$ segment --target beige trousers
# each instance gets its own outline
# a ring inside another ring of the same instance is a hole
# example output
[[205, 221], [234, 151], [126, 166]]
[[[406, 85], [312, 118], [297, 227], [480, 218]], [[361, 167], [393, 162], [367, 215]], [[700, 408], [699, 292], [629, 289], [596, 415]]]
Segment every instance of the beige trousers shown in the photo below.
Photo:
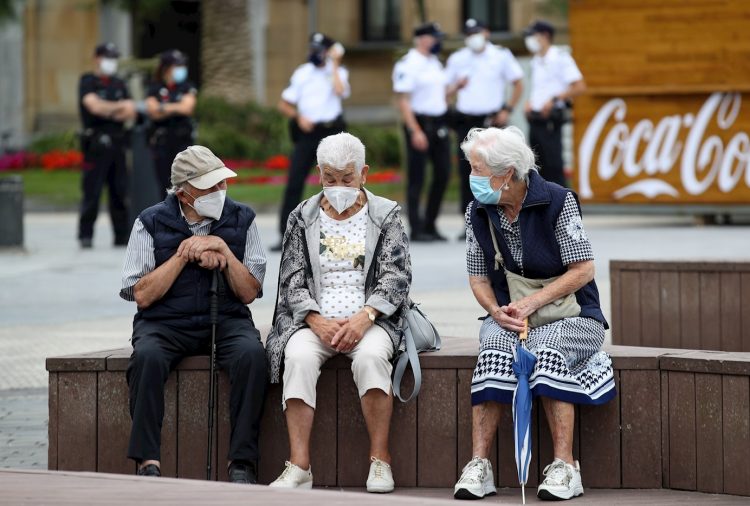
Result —
[[[286, 409], [286, 399], [300, 399], [312, 408], [316, 407], [316, 388], [321, 368], [327, 359], [339, 353], [323, 343], [321, 339], [309, 328], [299, 330], [292, 335], [285, 348], [283, 382], [283, 409]], [[353, 360], [351, 367], [360, 398], [370, 389], [380, 389], [388, 395], [391, 391], [391, 382], [393, 346], [389, 336], [379, 325], [374, 325], [366, 331], [361, 341], [351, 351], [344, 353]]]

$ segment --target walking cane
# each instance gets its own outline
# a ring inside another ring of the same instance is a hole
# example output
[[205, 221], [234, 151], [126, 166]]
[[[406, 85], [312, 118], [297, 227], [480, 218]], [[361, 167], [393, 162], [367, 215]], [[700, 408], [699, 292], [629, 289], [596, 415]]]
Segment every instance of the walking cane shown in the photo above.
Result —
[[216, 352], [216, 329], [218, 318], [218, 303], [219, 295], [223, 290], [223, 280], [220, 268], [213, 269], [213, 276], [209, 291], [210, 295], [210, 321], [211, 325], [210, 362], [209, 394], [208, 401], [208, 431], [207, 454], [207, 471], [206, 478], [209, 482], [212, 478], [212, 446], [214, 419], [214, 407], [216, 395], [216, 372], [215, 368]]

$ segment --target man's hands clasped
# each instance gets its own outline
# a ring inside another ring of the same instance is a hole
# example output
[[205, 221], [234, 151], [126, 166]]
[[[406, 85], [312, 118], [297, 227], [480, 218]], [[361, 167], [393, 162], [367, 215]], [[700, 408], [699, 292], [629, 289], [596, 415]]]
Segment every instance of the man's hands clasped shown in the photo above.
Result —
[[207, 236], [193, 236], [183, 241], [176, 252], [176, 256], [180, 257], [185, 263], [190, 262], [195, 262], [200, 266], [210, 270], [218, 268], [224, 270], [227, 266], [227, 259], [231, 252], [225, 242], [220, 237], [209, 235]]

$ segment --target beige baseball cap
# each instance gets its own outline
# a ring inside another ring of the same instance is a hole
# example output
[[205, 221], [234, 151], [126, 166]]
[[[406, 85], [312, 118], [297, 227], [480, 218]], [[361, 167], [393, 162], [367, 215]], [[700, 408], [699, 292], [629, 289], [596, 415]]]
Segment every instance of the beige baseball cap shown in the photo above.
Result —
[[226, 167], [223, 162], [206, 147], [198, 145], [193, 145], [177, 154], [172, 164], [171, 171], [171, 185], [177, 185], [188, 182], [197, 189], [204, 190], [212, 187], [225, 179], [238, 176], [235, 172]]

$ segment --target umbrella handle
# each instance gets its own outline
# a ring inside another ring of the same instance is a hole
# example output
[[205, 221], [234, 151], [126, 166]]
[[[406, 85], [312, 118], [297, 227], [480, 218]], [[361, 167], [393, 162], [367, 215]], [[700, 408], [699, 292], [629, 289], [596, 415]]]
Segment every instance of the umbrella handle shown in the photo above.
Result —
[[520, 333], [519, 334], [519, 339], [520, 341], [524, 341], [527, 339], [528, 335], [528, 316], [524, 321], [524, 330]]

